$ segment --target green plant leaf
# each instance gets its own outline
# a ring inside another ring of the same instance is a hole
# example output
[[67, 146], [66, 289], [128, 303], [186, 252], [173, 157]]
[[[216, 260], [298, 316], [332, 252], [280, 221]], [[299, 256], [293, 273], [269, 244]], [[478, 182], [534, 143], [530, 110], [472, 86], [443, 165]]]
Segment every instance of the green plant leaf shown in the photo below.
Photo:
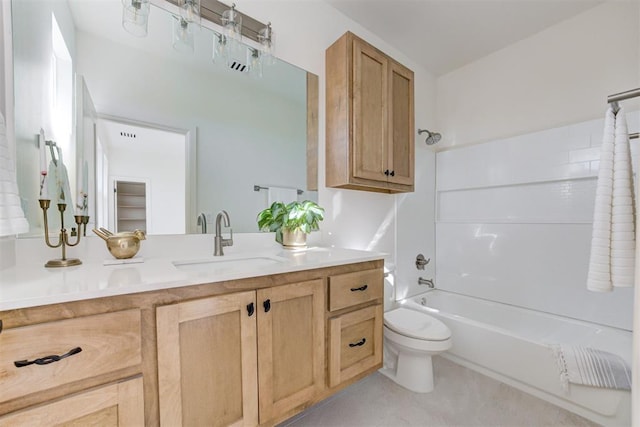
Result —
[[282, 244], [282, 229], [286, 229], [292, 231], [299, 229], [308, 234], [312, 231], [319, 229], [319, 224], [324, 218], [324, 209], [312, 201], [307, 200], [302, 202], [294, 201], [286, 205], [281, 202], [275, 202], [268, 208], [260, 212], [257, 216], [258, 230], [276, 232], [276, 241]]

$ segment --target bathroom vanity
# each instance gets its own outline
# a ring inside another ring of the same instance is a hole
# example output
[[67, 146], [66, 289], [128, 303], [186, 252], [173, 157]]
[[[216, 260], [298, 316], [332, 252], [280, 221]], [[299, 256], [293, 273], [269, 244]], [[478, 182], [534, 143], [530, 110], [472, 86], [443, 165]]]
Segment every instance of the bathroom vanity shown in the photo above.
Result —
[[[274, 425], [382, 367], [382, 316], [383, 262], [381, 254], [349, 250], [317, 248], [298, 252], [282, 251], [174, 262], [164, 259], [150, 259], [141, 264], [107, 266], [89, 262], [71, 269], [9, 272], [3, 275], [0, 304], [0, 388], [0, 425], [82, 424], [117, 425]], [[42, 286], [38, 297], [31, 294], [34, 286]]]

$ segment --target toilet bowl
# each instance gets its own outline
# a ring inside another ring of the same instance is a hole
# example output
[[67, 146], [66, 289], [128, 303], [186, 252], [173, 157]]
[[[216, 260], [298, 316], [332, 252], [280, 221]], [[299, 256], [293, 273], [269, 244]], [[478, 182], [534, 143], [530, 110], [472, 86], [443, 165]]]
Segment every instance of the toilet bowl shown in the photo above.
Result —
[[450, 349], [452, 344], [451, 332], [445, 324], [423, 312], [400, 307], [384, 313], [384, 367], [381, 372], [400, 385], [412, 391], [422, 393], [430, 392], [434, 389], [432, 356]]

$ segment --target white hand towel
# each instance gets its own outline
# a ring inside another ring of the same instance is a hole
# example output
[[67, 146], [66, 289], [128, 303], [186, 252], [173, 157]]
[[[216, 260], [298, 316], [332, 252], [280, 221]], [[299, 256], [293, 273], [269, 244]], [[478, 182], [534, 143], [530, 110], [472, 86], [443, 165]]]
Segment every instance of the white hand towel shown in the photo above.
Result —
[[268, 190], [268, 206], [277, 201], [286, 204], [297, 200], [297, 189], [291, 188], [280, 187], [270, 186]]
[[629, 259], [635, 259], [635, 237], [634, 224], [635, 220], [634, 209], [634, 197], [633, 180], [628, 133], [624, 109], [620, 108], [615, 117], [614, 160], [614, 172], [612, 206], [612, 228], [619, 229], [623, 227], [624, 231], [616, 231], [611, 234], [611, 249], [624, 250], [624, 258], [619, 251], [612, 252], [611, 261], [611, 278], [613, 287], [631, 287], [634, 283], [634, 264], [630, 265]]
[[[606, 113], [605, 119], [604, 132], [596, 191], [595, 208], [593, 224], [594, 233], [592, 239], [587, 285], [588, 290], [605, 292], [612, 290], [612, 285], [610, 271], [610, 249], [613, 187], [613, 177], [614, 157], [606, 153], [614, 153], [615, 129], [615, 116], [613, 110], [610, 106]], [[606, 259], [606, 264], [601, 263]]]

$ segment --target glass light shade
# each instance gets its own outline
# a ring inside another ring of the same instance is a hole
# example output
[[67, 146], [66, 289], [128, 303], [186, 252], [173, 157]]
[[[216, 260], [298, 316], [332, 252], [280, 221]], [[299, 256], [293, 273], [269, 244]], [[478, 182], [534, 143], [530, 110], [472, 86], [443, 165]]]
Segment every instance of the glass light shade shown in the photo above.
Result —
[[217, 64], [226, 64], [227, 58], [227, 40], [225, 35], [213, 31], [213, 40], [212, 61]]
[[173, 48], [181, 52], [191, 53], [194, 52], [194, 37], [192, 29], [192, 24], [190, 24], [185, 20], [180, 17], [174, 16], [173, 29]]
[[223, 12], [221, 19], [222, 24], [224, 31], [224, 35], [228, 37], [239, 41], [241, 40], [242, 22], [242, 17], [235, 9], [235, 4], [233, 4], [231, 8]]
[[150, 5], [149, 0], [123, 0], [123, 6], [122, 25], [125, 30], [135, 36], [140, 37], [146, 37], [148, 30], [148, 18], [150, 10]]
[[274, 51], [275, 41], [273, 32], [271, 26], [270, 21], [267, 26], [262, 29], [258, 32], [258, 41], [260, 45], [260, 49], [261, 53], [260, 57], [263, 65], [273, 65], [275, 62]]
[[180, 14], [183, 19], [189, 23], [200, 23], [200, 11], [201, 5], [200, 0], [179, 0]]

